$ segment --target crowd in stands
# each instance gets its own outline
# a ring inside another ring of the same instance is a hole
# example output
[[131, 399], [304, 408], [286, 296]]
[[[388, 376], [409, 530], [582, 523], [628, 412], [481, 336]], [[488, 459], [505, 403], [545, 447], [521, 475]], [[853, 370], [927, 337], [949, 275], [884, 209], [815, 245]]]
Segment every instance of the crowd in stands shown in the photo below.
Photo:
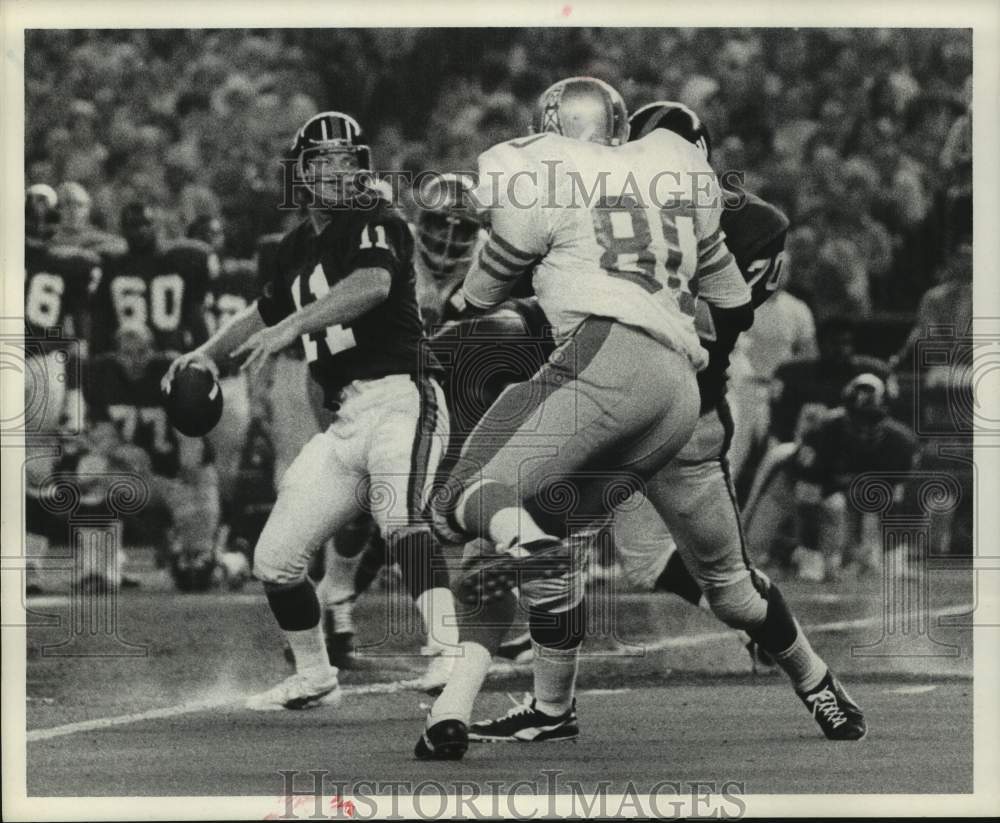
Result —
[[793, 221], [789, 247], [795, 274], [790, 290], [807, 300], [818, 320], [844, 314], [862, 318], [884, 312], [912, 312], [948, 254], [950, 205], [971, 193], [971, 35], [967, 30], [809, 29], [547, 29], [459, 29], [228, 31], [29, 31], [26, 46], [26, 166], [28, 183], [78, 182], [91, 194], [96, 225], [113, 230], [122, 204], [138, 199], [157, 207], [164, 234], [177, 237], [199, 215], [225, 216], [233, 256], [250, 257], [257, 237], [281, 226], [279, 160], [297, 126], [318, 109], [335, 108], [352, 112], [368, 130], [378, 168], [408, 171], [474, 169], [476, 155], [494, 142], [525, 131], [526, 118], [537, 92], [566, 73], [593, 74], [619, 87], [632, 107], [657, 99], [679, 99], [701, 114], [714, 137], [716, 168], [744, 171], [747, 186], [781, 206]]

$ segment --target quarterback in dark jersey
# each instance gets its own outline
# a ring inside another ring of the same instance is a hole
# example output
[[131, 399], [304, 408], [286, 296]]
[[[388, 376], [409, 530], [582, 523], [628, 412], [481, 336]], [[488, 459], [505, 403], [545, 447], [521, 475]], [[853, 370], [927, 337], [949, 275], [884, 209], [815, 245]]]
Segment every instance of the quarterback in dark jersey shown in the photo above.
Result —
[[209, 369], [228, 355], [239, 359], [252, 376], [263, 363], [301, 339], [312, 378], [322, 388], [326, 407], [335, 415], [330, 428], [311, 439], [280, 480], [276, 502], [254, 550], [254, 575], [263, 582], [269, 605], [294, 654], [296, 673], [272, 689], [247, 701], [250, 709], [300, 709], [340, 700], [337, 671], [329, 662], [322, 631], [320, 603], [307, 571], [312, 555], [336, 530], [367, 511], [375, 518], [434, 642], [457, 646], [453, 599], [424, 513], [433, 476], [448, 435], [447, 411], [433, 359], [425, 356], [414, 288], [411, 235], [405, 221], [363, 181], [371, 175], [370, 155], [357, 122], [348, 115], [326, 111], [310, 119], [297, 133], [292, 149], [296, 181], [310, 194], [308, 217], [284, 237], [276, 251], [272, 275], [257, 301], [195, 351], [176, 360], [163, 383], [167, 392], [175, 370], [196, 362]]
[[186, 239], [167, 244], [158, 241], [149, 207], [134, 201], [124, 207], [121, 216], [121, 230], [128, 245], [128, 252], [123, 255], [107, 255], [103, 263], [103, 275], [93, 297], [93, 327], [91, 335], [91, 352], [97, 354], [113, 349], [115, 333], [122, 328], [132, 326], [148, 328], [152, 333], [156, 351], [179, 353], [189, 350], [207, 338], [203, 308], [209, 281], [218, 271], [218, 259], [210, 247], [199, 241]]
[[[676, 593], [694, 604], [705, 603], [720, 620], [743, 633], [752, 657], [773, 660], [786, 672], [798, 694], [828, 739], [859, 739], [868, 730], [862, 713], [812, 647], [795, 620], [778, 587], [752, 565], [744, 543], [740, 517], [726, 457], [734, 429], [726, 399], [726, 371], [741, 328], [727, 323], [727, 316], [700, 299], [695, 307], [696, 327], [710, 362], [698, 375], [701, 415], [688, 444], [646, 484], [670, 490], [666, 498], [675, 510], [674, 523], [685, 527], [672, 535], [658, 511], [639, 492], [615, 513], [614, 538], [624, 573], [636, 587]], [[721, 225], [737, 265], [751, 289], [751, 302], [756, 308], [777, 286], [788, 218], [764, 200], [742, 192], [730, 192], [743, 208], [724, 211]], [[574, 702], [569, 692], [560, 703], [568, 707], [562, 715], [545, 714], [534, 699], [513, 709], [506, 716], [473, 724], [468, 732], [471, 740], [537, 740], [572, 739], [579, 734]], [[679, 103], [661, 101], [642, 107], [631, 116], [629, 140], [640, 140], [658, 128], [673, 131], [699, 147], [710, 160], [711, 145], [707, 130], [694, 112]]]

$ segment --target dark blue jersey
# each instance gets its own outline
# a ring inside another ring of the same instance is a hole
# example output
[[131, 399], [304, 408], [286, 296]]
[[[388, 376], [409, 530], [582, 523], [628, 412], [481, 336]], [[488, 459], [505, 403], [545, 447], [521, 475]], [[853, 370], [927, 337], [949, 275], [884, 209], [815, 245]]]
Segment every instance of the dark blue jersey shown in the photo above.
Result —
[[302, 341], [312, 377], [324, 390], [324, 402], [330, 407], [341, 389], [353, 380], [374, 379], [394, 374], [427, 374], [440, 370], [423, 345], [423, 333], [415, 293], [415, 282], [412, 262], [413, 240], [407, 223], [385, 202], [371, 209], [329, 210], [330, 221], [317, 233], [311, 220], [307, 219], [283, 238], [270, 264], [271, 275], [257, 303], [263, 322], [272, 325], [327, 294], [332, 287], [359, 269], [382, 268], [391, 274], [390, 294], [384, 301], [350, 323], [338, 325], [304, 336]]

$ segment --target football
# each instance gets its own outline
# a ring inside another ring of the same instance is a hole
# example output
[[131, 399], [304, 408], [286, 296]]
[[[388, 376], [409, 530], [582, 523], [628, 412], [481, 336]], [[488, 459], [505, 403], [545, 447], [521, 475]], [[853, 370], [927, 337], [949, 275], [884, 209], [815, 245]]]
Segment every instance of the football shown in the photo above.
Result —
[[211, 431], [219, 421], [223, 410], [223, 397], [221, 387], [211, 372], [201, 366], [191, 365], [178, 371], [164, 397], [164, 403], [170, 422], [177, 431], [189, 437], [200, 437]]

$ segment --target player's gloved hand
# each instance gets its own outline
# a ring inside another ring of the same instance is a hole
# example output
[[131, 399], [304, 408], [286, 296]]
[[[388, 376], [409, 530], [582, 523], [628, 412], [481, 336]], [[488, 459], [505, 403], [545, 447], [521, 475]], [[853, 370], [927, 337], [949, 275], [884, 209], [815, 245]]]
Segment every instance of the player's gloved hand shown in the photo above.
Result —
[[179, 356], [172, 362], [161, 380], [161, 388], [166, 394], [169, 390], [176, 373], [182, 369], [192, 365], [199, 366], [206, 369], [212, 373], [216, 380], [220, 379], [218, 368], [212, 359], [198, 350], [194, 350]]
[[291, 326], [284, 323], [258, 330], [231, 353], [230, 357], [235, 360], [245, 356], [240, 368], [244, 371], [248, 370], [252, 373], [256, 371], [273, 357], [289, 346], [298, 338], [298, 334]]

